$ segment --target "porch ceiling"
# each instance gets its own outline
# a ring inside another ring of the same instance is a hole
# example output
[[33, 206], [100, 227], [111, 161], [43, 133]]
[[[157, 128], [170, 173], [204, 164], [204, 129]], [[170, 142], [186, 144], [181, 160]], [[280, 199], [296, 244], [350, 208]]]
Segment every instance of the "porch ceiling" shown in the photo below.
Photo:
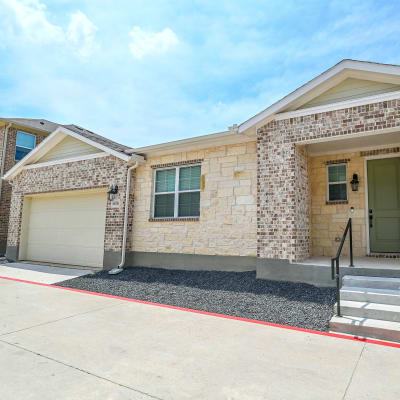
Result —
[[374, 134], [370, 135], [360, 135], [356, 137], [346, 138], [333, 138], [330, 140], [316, 142], [307, 144], [307, 148], [309, 156], [317, 156], [327, 154], [336, 154], [376, 149], [394, 146], [400, 146], [400, 131], [395, 132]]

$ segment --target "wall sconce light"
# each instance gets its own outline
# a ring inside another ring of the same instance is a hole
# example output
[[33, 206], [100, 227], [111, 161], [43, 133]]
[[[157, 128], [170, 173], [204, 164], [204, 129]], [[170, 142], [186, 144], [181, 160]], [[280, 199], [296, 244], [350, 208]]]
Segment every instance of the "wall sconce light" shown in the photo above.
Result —
[[110, 185], [109, 191], [107, 192], [108, 194], [108, 199], [111, 201], [113, 201], [117, 195], [119, 190], [118, 185]]
[[358, 190], [359, 182], [358, 175], [359, 174], [355, 173], [353, 174], [353, 178], [350, 183], [352, 188], [352, 191], [357, 192]]

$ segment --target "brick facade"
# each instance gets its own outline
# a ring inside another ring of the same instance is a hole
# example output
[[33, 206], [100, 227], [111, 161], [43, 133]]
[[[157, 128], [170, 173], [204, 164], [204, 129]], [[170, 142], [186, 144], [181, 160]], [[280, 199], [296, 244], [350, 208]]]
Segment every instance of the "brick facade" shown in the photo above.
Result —
[[311, 248], [310, 237], [311, 231], [309, 209], [305, 204], [310, 204], [309, 187], [307, 167], [307, 155], [301, 143], [314, 139], [345, 137], [346, 135], [373, 132], [379, 133], [382, 129], [400, 127], [400, 99], [298, 117], [272, 121], [257, 130], [258, 180], [258, 211], [257, 216], [258, 256], [262, 258], [283, 259], [294, 261], [299, 261], [309, 257]]
[[[11, 196], [12, 190], [11, 185], [7, 181], [3, 181], [2, 186], [0, 200], [0, 246], [7, 241], [7, 236], [9, 221], [9, 213], [11, 202]], [[7, 146], [5, 154], [4, 174], [16, 164], [15, 157], [15, 151], [17, 132], [16, 128], [11, 127], [8, 132]], [[0, 129], [0, 165], [2, 165], [3, 148], [5, 137], [5, 127]], [[45, 137], [41, 135], [36, 134], [36, 145], [40, 144]], [[0, 249], [0, 255], [1, 253], [1, 247]]]
[[[104, 247], [105, 252], [111, 252], [120, 251], [122, 246], [122, 240], [126, 182], [127, 167], [125, 162], [113, 156], [98, 158], [26, 170], [22, 171], [12, 182], [13, 190], [11, 203], [8, 240], [7, 246], [18, 247], [21, 233], [22, 215], [24, 196], [28, 194], [33, 194], [64, 191], [100, 188], [108, 188], [110, 184], [117, 184], [119, 188], [119, 197], [120, 201], [118, 207], [112, 206], [111, 202], [107, 201]], [[131, 203], [129, 207], [131, 215], [129, 220], [132, 221], [133, 203], [133, 196], [129, 196]], [[128, 232], [132, 230], [132, 222], [128, 226]]]

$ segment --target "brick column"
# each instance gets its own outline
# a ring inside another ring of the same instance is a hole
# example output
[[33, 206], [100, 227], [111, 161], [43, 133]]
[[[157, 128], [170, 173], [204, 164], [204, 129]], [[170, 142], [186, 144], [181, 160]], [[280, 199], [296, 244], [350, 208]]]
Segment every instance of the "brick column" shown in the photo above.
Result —
[[289, 140], [287, 131], [279, 129], [274, 121], [258, 130], [258, 202], [257, 228], [258, 242], [258, 247], [257, 251], [258, 257], [263, 258], [297, 261], [307, 258], [309, 254], [309, 196], [307, 158], [305, 148], [299, 148]]

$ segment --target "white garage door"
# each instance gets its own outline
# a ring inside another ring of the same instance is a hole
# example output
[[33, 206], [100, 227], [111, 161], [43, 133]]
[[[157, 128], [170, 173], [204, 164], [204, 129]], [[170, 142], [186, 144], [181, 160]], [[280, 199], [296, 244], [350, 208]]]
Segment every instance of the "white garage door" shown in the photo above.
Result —
[[24, 244], [20, 243], [24, 248], [22, 257], [27, 260], [84, 266], [102, 267], [103, 263], [105, 225], [107, 193], [90, 193], [66, 192], [52, 197], [31, 197], [25, 209], [23, 235], [25, 235]]

